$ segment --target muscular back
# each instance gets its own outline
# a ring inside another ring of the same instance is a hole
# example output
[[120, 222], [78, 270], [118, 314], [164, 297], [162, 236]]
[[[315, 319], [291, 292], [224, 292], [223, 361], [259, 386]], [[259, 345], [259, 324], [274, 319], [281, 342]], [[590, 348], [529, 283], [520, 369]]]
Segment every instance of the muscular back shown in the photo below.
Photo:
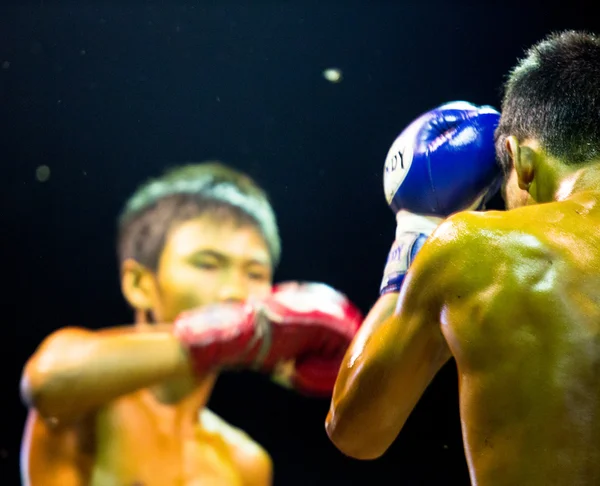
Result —
[[472, 223], [477, 237], [469, 239], [458, 257], [456, 272], [463, 272], [463, 276], [448, 274], [448, 280], [459, 284], [449, 288], [442, 313], [442, 330], [457, 364], [459, 373], [461, 417], [466, 450], [473, 482], [479, 486], [551, 485], [588, 486], [600, 484], [600, 211], [598, 194], [587, 194], [568, 201], [523, 208], [507, 212], [464, 216], [465, 231]]

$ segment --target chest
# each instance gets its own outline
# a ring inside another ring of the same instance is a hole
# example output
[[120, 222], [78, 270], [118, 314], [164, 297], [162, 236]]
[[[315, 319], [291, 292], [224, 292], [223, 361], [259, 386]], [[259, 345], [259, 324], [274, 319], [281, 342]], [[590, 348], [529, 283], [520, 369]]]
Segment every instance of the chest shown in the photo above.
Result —
[[134, 399], [124, 399], [117, 402], [110, 408], [99, 414], [96, 427], [97, 449], [92, 484], [117, 484], [126, 486], [175, 485], [195, 486], [206, 485], [225, 485], [236, 486], [241, 484], [240, 474], [226, 443], [218, 434], [208, 434], [200, 428], [197, 422], [191, 419], [186, 420], [174, 413], [154, 408]]

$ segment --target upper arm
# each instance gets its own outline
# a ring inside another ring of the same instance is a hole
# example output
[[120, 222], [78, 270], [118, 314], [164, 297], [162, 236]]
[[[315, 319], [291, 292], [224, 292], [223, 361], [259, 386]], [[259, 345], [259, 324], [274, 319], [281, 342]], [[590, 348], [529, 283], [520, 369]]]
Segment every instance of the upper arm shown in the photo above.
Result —
[[21, 445], [21, 472], [24, 484], [38, 484], [68, 486], [77, 486], [88, 484], [93, 459], [95, 420], [95, 415], [90, 415], [74, 424], [58, 427], [54, 427], [42, 418], [35, 410], [31, 410], [28, 415]]
[[381, 322], [361, 328], [346, 354], [338, 376], [327, 421], [327, 430], [330, 437], [339, 449], [351, 456], [366, 459], [376, 458], [385, 452], [397, 436], [416, 404], [435, 375], [451, 356], [440, 326], [440, 318], [445, 290], [452, 285], [456, 275], [453, 256], [461, 238], [456, 236], [453, 222], [445, 227], [438, 228], [421, 249], [407, 275], [400, 293], [395, 313]]

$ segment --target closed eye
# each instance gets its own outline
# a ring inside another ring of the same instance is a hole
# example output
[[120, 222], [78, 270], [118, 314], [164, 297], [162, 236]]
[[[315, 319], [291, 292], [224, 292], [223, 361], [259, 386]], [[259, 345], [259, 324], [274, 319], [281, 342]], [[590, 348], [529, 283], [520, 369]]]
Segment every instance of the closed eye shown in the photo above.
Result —
[[268, 280], [269, 276], [266, 272], [249, 272], [248, 276], [249, 276], [250, 279], [255, 280], [259, 280], [261, 281]]
[[205, 270], [215, 270], [220, 266], [215, 262], [197, 261], [199, 262], [193, 262], [194, 266], [197, 268]]

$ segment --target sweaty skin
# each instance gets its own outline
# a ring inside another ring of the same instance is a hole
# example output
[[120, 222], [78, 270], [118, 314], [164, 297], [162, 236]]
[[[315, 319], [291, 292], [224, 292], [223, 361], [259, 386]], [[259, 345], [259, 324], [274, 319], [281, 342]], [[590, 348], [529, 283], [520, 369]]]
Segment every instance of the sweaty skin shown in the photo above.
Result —
[[361, 328], [346, 355], [338, 377], [326, 426], [330, 438], [343, 453], [358, 458], [371, 460], [382, 455], [395, 439], [432, 378], [452, 356], [458, 368], [462, 430], [472, 484], [479, 486], [591, 486], [600, 484], [600, 229], [600, 191], [578, 192], [564, 200], [499, 212], [458, 213], [441, 224], [420, 251], [406, 277], [394, 315], [374, 329]]
[[[171, 324], [150, 324], [139, 322], [134, 326], [93, 331], [79, 328], [64, 328], [55, 332], [44, 341], [25, 366], [22, 382], [23, 396], [30, 409], [22, 444], [22, 473], [24, 485], [39, 486], [218, 486], [269, 486], [272, 482], [272, 465], [268, 453], [246, 434], [228, 424], [206, 408], [217, 374], [199, 377], [192, 374], [187, 353], [171, 333]], [[256, 229], [204, 217], [180, 224], [168, 235], [156, 276], [130, 262], [125, 266], [123, 290], [129, 301], [139, 304], [138, 308], [152, 308], [157, 319], [168, 323], [183, 310], [219, 301], [234, 301], [267, 294], [271, 287], [271, 270], [267, 247]]]

